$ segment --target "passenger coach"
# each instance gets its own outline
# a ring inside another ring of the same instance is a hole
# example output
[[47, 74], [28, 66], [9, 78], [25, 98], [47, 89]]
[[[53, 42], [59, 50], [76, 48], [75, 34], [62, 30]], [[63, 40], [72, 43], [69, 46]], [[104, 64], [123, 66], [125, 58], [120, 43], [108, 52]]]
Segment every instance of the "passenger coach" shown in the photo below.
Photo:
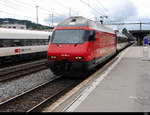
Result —
[[14, 62], [26, 60], [40, 58], [45, 57], [46, 59], [46, 54], [48, 46], [48, 39], [50, 38], [51, 34], [51, 32], [35, 31], [31, 30], [27, 30], [11, 29], [0, 28], [0, 65], [4, 65], [7, 63], [14, 63]]

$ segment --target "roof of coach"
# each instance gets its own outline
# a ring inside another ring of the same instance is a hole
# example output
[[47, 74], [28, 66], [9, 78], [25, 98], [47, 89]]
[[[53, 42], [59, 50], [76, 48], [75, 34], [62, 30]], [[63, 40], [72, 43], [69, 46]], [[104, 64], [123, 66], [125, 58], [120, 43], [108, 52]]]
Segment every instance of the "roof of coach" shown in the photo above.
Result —
[[114, 30], [111, 28], [103, 24], [100, 24], [100, 22], [97, 22], [93, 21], [81, 16], [76, 16], [78, 17], [71, 17], [63, 21], [56, 26], [59, 27], [89, 27], [105, 32], [107, 32], [115, 34]]
[[128, 38], [127, 36], [119, 32], [120, 33], [116, 33], [117, 37]]
[[19, 39], [23, 38], [28, 39], [47, 39], [49, 35], [50, 37], [52, 33], [52, 32], [37, 31], [33, 30], [26, 30], [12, 29], [0, 28], [0, 38], [7, 38], [5, 39], [9, 38], [14, 39]]

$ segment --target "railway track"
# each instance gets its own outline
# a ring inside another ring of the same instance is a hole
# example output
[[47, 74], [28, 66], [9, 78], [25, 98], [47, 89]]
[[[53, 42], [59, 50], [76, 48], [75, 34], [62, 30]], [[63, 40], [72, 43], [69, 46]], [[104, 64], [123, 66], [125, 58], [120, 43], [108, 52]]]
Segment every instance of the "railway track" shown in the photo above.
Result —
[[[81, 83], [82, 83], [86, 84], [87, 80], [85, 79], [89, 79], [88, 76], [91, 76], [91, 74], [96, 73], [94, 72], [98, 70], [96, 69], [93, 73], [90, 73], [86, 74], [87, 77], [82, 79], [72, 78], [66, 78], [62, 77], [61, 79], [61, 76], [54, 80], [47, 83], [43, 84], [40, 86], [27, 92], [22, 93], [24, 94], [19, 95], [14, 98], [10, 99], [9, 100], [4, 102], [0, 104], [0, 112], [39, 112], [43, 110], [47, 105], [51, 105], [52, 104], [58, 99], [62, 96], [66, 94], [68, 92], [73, 89]], [[92, 78], [93, 77], [89, 78], [92, 79]]]
[[[56, 97], [61, 97], [62, 96], [69, 91], [76, 87], [78, 84], [83, 83], [85, 86], [86, 82], [91, 81], [89, 80], [84, 80], [87, 79], [93, 79], [93, 77], [86, 78], [82, 79], [77, 79], [73, 78], [69, 79], [65, 78], [59, 78], [53, 77], [56, 78], [49, 82], [43, 84], [35, 88], [9, 99], [4, 102], [0, 103], [0, 112], [37, 112], [37, 111], [39, 112], [47, 105], [45, 104], [49, 105], [53, 104], [53, 100], [54, 102], [59, 98]], [[100, 72], [107, 68], [110, 64], [114, 62], [117, 58], [112, 57], [110, 60], [113, 59], [112, 61], [107, 64], [107, 62], [106, 62], [100, 67], [104, 66], [105, 67], [100, 70], [99, 69], [99, 67], [92, 73], [86, 75], [87, 77], [94, 73], [96, 75], [92, 75], [95, 76]], [[35, 67], [39, 66], [40, 67], [43, 62], [45, 66], [46, 59], [41, 61], [35, 62], [29, 64], [28, 66], [32, 67], [35, 66]], [[5, 71], [1, 70], [0, 75], [4, 74], [4, 76], [7, 72], [7, 70], [11, 70], [7, 73], [15, 73], [13, 72], [17, 70], [14, 69], [18, 67], [17, 65], [16, 67], [12, 68], [11, 67], [6, 69]], [[24, 70], [27, 68], [29, 67], [24, 68], [20, 64], [20, 70], [26, 71]], [[97, 72], [98, 69], [99, 71]], [[105, 65], [106, 63], [106, 67]], [[54, 98], [58, 98], [56, 99]]]
[[87, 77], [82, 78], [83, 79], [71, 78], [66, 78], [62, 77], [61, 79], [61, 76], [56, 79], [35, 88], [29, 91], [17, 96], [2, 103], [0, 103], [0, 112], [39, 112], [43, 110], [47, 105], [51, 105], [52, 104], [58, 99], [77, 86], [81, 83], [86, 81], [87, 78], [88, 80], [88, 76], [89, 76], [97, 71], [97, 68], [94, 72], [86, 74]]
[[29, 91], [25, 92], [24, 93], [17, 96], [13, 98], [9, 99], [4, 102], [0, 103], [0, 112], [39, 112], [43, 110], [46, 106], [46, 104], [48, 105], [53, 103], [54, 102], [59, 98], [74, 88], [81, 83], [97, 70], [96, 70], [91, 73], [86, 74], [87, 77], [81, 78], [83, 79], [71, 78], [59, 78], [58, 76], [58, 79], [50, 81], [50, 82], [43, 84], [42, 85], [35, 88]]
[[0, 82], [10, 79], [15, 78], [17, 78], [21, 76], [27, 75], [32, 73], [37, 72], [41, 70], [47, 69], [47, 66], [45, 64], [47, 60], [45, 58], [44, 60], [36, 61], [28, 63], [18, 65], [10, 67], [5, 67], [7, 68], [0, 69]]
[[70, 88], [72, 88], [74, 87], [82, 81], [81, 79], [72, 79], [62, 78], [58, 78], [58, 79], [51, 81], [40, 86], [30, 91], [24, 93], [24, 94], [16, 96], [15, 98], [10, 99], [7, 101], [0, 104], [0, 112], [29, 112], [38, 111], [39, 107], [48, 101], [52, 101], [55, 97], [66, 91]]

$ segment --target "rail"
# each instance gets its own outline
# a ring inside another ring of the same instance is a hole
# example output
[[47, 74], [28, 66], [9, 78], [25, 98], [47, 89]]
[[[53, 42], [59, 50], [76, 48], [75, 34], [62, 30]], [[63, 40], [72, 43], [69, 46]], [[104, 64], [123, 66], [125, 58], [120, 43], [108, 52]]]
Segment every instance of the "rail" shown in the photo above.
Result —
[[37, 61], [29, 63], [27, 63], [23, 64], [10, 67], [5, 67], [7, 68], [0, 69], [0, 82], [3, 81], [13, 78], [17, 78], [17, 77], [33, 73], [34, 72], [36, 72], [47, 68], [47, 66], [45, 64], [47, 60], [45, 59], [43, 60]]

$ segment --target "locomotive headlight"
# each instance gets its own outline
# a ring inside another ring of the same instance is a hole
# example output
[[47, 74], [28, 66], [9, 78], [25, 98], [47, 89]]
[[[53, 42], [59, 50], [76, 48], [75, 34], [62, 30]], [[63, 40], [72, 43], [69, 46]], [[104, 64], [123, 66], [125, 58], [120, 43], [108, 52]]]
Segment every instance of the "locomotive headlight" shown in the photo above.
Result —
[[58, 57], [54, 56], [50, 56], [49, 59], [56, 59]]
[[52, 59], [56, 59], [56, 56], [52, 56]]
[[76, 60], [80, 60], [84, 59], [84, 57], [75, 57]]

